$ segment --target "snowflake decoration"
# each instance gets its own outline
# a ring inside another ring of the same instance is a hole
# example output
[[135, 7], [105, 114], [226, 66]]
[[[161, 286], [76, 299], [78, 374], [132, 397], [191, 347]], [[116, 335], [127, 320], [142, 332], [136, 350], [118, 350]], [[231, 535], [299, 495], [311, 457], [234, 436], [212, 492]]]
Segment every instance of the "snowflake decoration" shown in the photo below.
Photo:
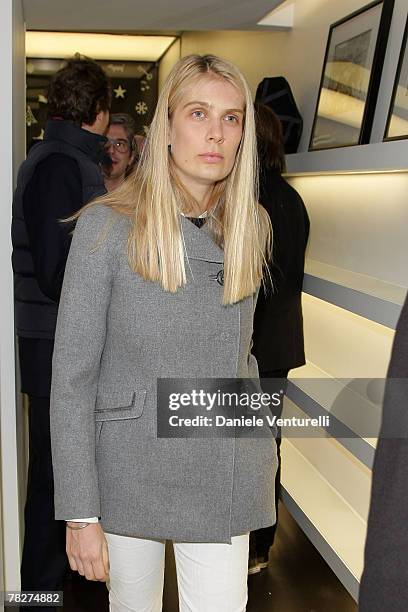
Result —
[[141, 92], [146, 91], [150, 89], [150, 87], [146, 80], [142, 80], [141, 83]]
[[135, 110], [137, 114], [142, 115], [146, 114], [148, 110], [148, 107], [146, 103], [142, 101], [139, 101], [135, 106]]

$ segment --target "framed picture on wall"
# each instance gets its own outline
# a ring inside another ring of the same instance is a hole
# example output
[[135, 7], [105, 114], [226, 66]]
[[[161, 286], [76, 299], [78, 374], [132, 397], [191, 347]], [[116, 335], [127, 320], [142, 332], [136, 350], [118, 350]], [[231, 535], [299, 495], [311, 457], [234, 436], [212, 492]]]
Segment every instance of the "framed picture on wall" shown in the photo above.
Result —
[[388, 38], [394, 4], [394, 0], [377, 0], [330, 26], [316, 110], [309, 147], [310, 151], [369, 143]]
[[385, 133], [384, 140], [392, 140], [408, 138], [408, 41], [408, 17], [407, 20], [397, 71], [391, 102]]

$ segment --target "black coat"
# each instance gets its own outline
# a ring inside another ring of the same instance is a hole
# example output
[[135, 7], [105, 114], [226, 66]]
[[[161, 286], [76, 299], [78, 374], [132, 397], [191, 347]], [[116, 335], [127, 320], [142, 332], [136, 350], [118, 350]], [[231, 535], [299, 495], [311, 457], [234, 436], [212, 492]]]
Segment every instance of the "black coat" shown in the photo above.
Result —
[[13, 202], [12, 237], [13, 249], [12, 259], [14, 276], [16, 332], [19, 337], [53, 339], [55, 331], [57, 308], [65, 266], [71, 240], [70, 232], [73, 227], [60, 223], [61, 219], [69, 217], [79, 210], [84, 203], [106, 192], [101, 172], [97, 162], [98, 156], [102, 157], [105, 138], [81, 128], [67, 121], [54, 119], [47, 122], [44, 139], [29, 150], [28, 157], [20, 167]]
[[56, 119], [47, 121], [44, 140], [31, 148], [27, 158], [20, 168], [13, 203], [12, 235], [16, 332], [19, 338], [19, 349], [22, 391], [40, 397], [48, 396], [51, 378], [51, 363], [58, 304], [71, 238], [72, 225], [59, 222], [75, 213], [84, 204], [91, 199], [106, 192], [99, 164], [104, 158], [103, 145], [107, 142], [105, 138], [76, 126], [71, 122]]
[[363, 612], [406, 612], [408, 608], [408, 374], [408, 299], [406, 299], [397, 327], [387, 378], [387, 382], [384, 400], [381, 436], [376, 451], [373, 472], [372, 493], [365, 552], [365, 565], [360, 590], [359, 609]]
[[301, 298], [304, 270], [305, 250], [309, 233], [309, 220], [305, 206], [299, 194], [276, 170], [264, 169], [260, 176], [260, 202], [266, 209], [271, 219], [273, 230], [273, 260], [270, 267], [273, 289], [267, 281], [265, 289], [261, 287], [255, 312], [254, 323], [253, 347], [252, 351], [257, 358], [260, 372], [298, 367], [305, 363]]

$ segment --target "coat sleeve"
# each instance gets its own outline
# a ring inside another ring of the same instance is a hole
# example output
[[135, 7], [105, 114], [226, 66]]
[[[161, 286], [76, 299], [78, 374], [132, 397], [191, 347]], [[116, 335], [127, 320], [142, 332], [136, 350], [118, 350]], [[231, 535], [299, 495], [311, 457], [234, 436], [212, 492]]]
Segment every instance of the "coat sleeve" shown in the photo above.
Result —
[[100, 363], [106, 336], [106, 319], [109, 306], [115, 256], [115, 243], [112, 230], [107, 231], [112, 213], [106, 207], [98, 205], [85, 211], [78, 220], [67, 262], [60, 302], [55, 341], [50, 408], [51, 435], [55, 493], [55, 519], [65, 519], [84, 516], [100, 516], [100, 505], [95, 455], [95, 430], [94, 413], [99, 375]]

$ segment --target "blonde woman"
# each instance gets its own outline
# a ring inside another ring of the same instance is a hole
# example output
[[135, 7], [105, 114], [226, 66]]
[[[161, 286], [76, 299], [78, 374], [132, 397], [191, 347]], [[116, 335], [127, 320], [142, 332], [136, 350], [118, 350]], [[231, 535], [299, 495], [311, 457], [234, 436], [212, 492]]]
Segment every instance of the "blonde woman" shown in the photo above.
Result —
[[85, 207], [77, 222], [64, 281], [54, 355], [51, 410], [56, 516], [67, 521], [67, 552], [71, 567], [92, 580], [108, 580], [111, 611], [161, 611], [164, 568], [164, 540], [174, 541], [181, 612], [240, 612], [245, 610], [249, 531], [274, 524], [274, 479], [277, 463], [275, 442], [272, 435], [260, 439], [240, 438], [173, 439], [157, 438], [157, 379], [171, 377], [230, 378], [258, 376], [256, 362], [250, 352], [255, 295], [261, 281], [270, 228], [255, 199], [256, 147], [252, 99], [247, 84], [235, 66], [215, 56], [187, 56], [175, 66], [164, 85], [141, 159], [134, 175], [114, 192]]

